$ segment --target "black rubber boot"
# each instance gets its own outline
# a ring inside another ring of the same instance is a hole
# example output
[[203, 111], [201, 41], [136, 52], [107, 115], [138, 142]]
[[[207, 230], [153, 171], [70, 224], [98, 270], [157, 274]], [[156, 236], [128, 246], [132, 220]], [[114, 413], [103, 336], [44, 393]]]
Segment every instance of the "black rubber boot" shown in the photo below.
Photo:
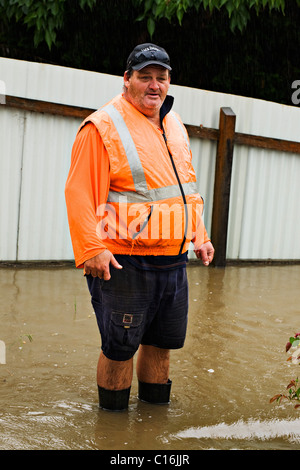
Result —
[[170, 393], [172, 381], [168, 380], [167, 384], [151, 383], [139, 382], [138, 387], [138, 396], [140, 400], [146, 402], [154, 404], [170, 404]]
[[121, 390], [110, 390], [103, 388], [98, 385], [99, 403], [99, 407], [102, 409], [112, 411], [122, 411], [127, 409], [128, 407], [130, 392], [131, 387]]

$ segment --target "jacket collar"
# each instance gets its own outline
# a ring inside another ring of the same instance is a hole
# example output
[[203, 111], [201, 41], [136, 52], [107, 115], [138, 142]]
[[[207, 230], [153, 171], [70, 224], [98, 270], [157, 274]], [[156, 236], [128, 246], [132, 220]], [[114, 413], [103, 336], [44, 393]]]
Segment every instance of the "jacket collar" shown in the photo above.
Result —
[[174, 100], [174, 97], [169, 95], [167, 95], [161, 107], [160, 111], [160, 115], [161, 123], [165, 117], [170, 111], [172, 108]]

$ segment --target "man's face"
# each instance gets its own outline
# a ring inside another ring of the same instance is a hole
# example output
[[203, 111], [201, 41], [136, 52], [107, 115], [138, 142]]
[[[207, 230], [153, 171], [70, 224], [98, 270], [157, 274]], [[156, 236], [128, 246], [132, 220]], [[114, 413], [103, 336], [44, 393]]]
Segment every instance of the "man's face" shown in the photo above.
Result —
[[170, 83], [170, 78], [168, 70], [160, 66], [156, 66], [150, 65], [139, 71], [133, 71], [132, 75], [129, 78], [126, 71], [124, 77], [124, 84], [127, 89], [125, 98], [130, 102], [142, 113], [147, 116], [154, 116], [158, 114], [167, 94]]

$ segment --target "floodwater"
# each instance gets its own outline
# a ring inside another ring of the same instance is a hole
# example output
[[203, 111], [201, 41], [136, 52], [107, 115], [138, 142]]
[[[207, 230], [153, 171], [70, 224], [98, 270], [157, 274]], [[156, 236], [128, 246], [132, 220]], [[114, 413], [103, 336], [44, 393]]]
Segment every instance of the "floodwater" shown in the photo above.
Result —
[[133, 381], [128, 412], [115, 413], [99, 410], [96, 383], [96, 364], [98, 359], [100, 340], [85, 281], [81, 271], [68, 267], [54, 267], [50, 269], [0, 268], [0, 337], [2, 348], [0, 358], [0, 450], [212, 450], [285, 450], [300, 449], [300, 413], [291, 402], [269, 403], [271, 396], [284, 391], [291, 379], [297, 377], [298, 366], [288, 363], [285, 345], [291, 335], [300, 331], [299, 304], [300, 266], [229, 266], [225, 268], [205, 268], [192, 262], [188, 268], [190, 291], [189, 325], [185, 348], [171, 352], [171, 403], [167, 406], [146, 404], [138, 401], [136, 376]]

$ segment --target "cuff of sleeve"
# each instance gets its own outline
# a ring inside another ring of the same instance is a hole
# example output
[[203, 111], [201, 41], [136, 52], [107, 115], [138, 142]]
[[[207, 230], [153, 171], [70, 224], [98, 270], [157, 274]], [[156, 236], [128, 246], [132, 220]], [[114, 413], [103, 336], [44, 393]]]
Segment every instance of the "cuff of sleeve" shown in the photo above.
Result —
[[100, 254], [106, 250], [106, 247], [102, 247], [104, 248], [100, 248], [96, 249], [84, 254], [82, 257], [76, 260], [75, 258], [75, 262], [76, 268], [81, 269], [79, 268], [84, 268], [84, 262]]

